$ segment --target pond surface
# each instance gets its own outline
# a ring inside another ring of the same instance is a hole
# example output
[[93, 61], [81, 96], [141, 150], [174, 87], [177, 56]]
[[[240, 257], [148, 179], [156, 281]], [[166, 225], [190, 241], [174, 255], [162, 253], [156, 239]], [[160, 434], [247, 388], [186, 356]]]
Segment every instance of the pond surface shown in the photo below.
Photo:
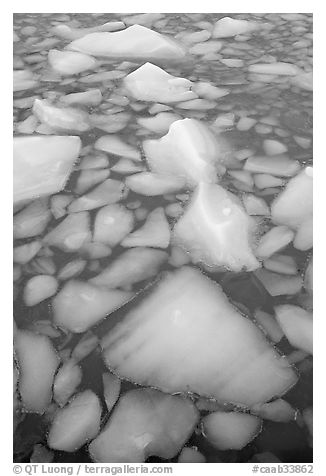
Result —
[[[14, 14], [14, 71], [29, 71], [19, 77], [14, 95], [14, 136], [80, 136], [81, 150], [63, 190], [46, 194], [47, 198], [27, 197], [15, 203], [14, 211], [16, 218], [34, 199], [41, 204], [46, 218], [39, 230], [14, 235], [14, 248], [37, 242], [41, 246], [29, 259], [17, 253], [14, 265], [14, 318], [19, 329], [48, 336], [63, 362], [69, 360], [70, 354], [83, 335], [54, 325], [52, 304], [55, 294], [61, 291], [69, 278], [85, 282], [98, 275], [126, 250], [136, 246], [164, 249], [170, 257], [177, 245], [131, 245], [126, 248], [121, 242], [92, 249], [86, 247], [87, 241], [75, 249], [54, 244], [45, 237], [66, 218], [68, 205], [75, 199], [90, 192], [108, 178], [123, 182], [132, 174], [148, 170], [142, 141], [159, 139], [168, 133], [169, 125], [186, 118], [204, 123], [220, 144], [226, 170], [218, 184], [241, 199], [248, 193], [264, 200], [267, 210], [292, 177], [312, 163], [312, 14], [185, 14], [155, 14], [142, 16], [118, 13], [88, 14]], [[296, 412], [294, 418], [277, 421], [264, 418], [262, 431], [241, 450], [220, 450], [205, 438], [197, 425], [186, 445], [198, 448], [208, 462], [248, 462], [265, 452], [284, 462], [312, 462], [312, 441], [304, 411], [312, 407], [312, 355], [293, 344], [284, 335], [275, 345], [279, 351], [289, 356], [299, 376], [298, 383], [283, 396]], [[274, 316], [275, 305], [290, 304], [312, 311], [312, 298], [303, 282], [308, 264], [312, 256], [312, 245], [297, 246], [292, 240], [275, 250], [294, 271], [275, 270], [276, 263], [267, 263], [264, 269], [292, 279], [289, 289], [274, 291], [255, 270], [239, 272], [225, 265], [212, 267], [193, 260], [193, 265], [222, 286], [224, 292], [241, 313], [253, 320], [258, 310]], [[63, 51], [71, 43], [97, 26], [113, 23], [106, 31], [122, 30], [121, 21], [127, 26], [140, 24], [176, 41], [186, 52], [181, 58], [138, 58], [135, 50], [123, 57], [93, 55], [98, 62], [91, 68], [76, 74], [60, 74], [48, 61], [49, 50]], [[14, 444], [14, 461], [91, 462], [87, 444], [72, 452], [48, 448], [47, 436], [57, 407], [53, 402], [46, 412], [25, 412], [18, 392]], [[124, 78], [149, 60], [173, 76], [191, 81], [196, 100], [168, 102], [138, 100], [132, 90], [125, 87]], [[118, 201], [135, 215], [135, 230], [143, 225], [151, 211], [162, 207], [171, 230], [191, 199], [194, 187], [188, 184], [181, 190], [152, 195], [131, 190]], [[76, 391], [93, 390], [105, 409], [102, 375], [106, 370], [99, 345], [79, 362], [83, 377]], [[159, 278], [161, 271], [170, 271], [191, 261], [179, 251], [172, 259], [164, 260], [150, 276], [121, 287], [124, 292], [139, 292]], [[35, 304], [28, 303], [26, 284], [37, 275], [52, 276], [56, 290]], [[135, 304], [128, 303], [91, 328], [91, 334], [100, 338], [118, 323]], [[219, 36], [215, 24], [225, 16], [250, 22], [256, 28]], [[257, 228], [251, 244], [255, 247], [264, 233], [275, 225], [268, 212], [253, 214]], [[245, 161], [252, 156], [280, 160], [280, 169], [246, 169]], [[129, 156], [122, 145], [100, 149], [95, 144], [101, 136], [113, 135], [130, 146]], [[64, 125], [64, 120], [52, 107], [63, 109], [70, 107], [82, 112], [81, 116], [72, 116], [70, 126]], [[183, 149], [182, 139], [191, 144], [184, 155], [191, 154], [197, 138], [197, 131], [187, 133], [171, 147]], [[97, 90], [89, 104], [79, 100], [69, 103], [68, 94]], [[86, 209], [90, 228], [94, 227], [99, 209], [106, 203]], [[36, 111], [35, 100], [46, 100], [49, 110]], [[121, 394], [136, 387], [126, 379], [122, 379]], [[162, 113], [168, 114], [156, 124], [143, 120]], [[299, 164], [293, 173], [282, 172], [282, 168], [294, 166]], [[40, 221], [30, 214], [30, 229]], [[102, 411], [102, 424], [107, 421], [107, 412]], [[154, 455], [146, 461], [164, 461]], [[88, 125], [83, 129], [81, 124], [85, 117]], [[256, 70], [252, 65], [269, 65]], [[293, 280], [301, 278], [299, 287]], [[177, 462], [177, 453], [170, 461]]]

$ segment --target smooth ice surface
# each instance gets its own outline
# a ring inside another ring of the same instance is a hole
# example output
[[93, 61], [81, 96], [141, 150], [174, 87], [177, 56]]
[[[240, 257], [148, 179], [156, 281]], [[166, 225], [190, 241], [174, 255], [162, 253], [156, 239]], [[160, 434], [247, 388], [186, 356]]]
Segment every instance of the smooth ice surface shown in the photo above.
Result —
[[48, 61], [51, 67], [61, 75], [72, 75], [80, 73], [87, 70], [96, 68], [98, 63], [95, 59], [90, 56], [81, 53], [68, 51], [50, 50], [48, 54]]
[[246, 446], [249, 442], [253, 440], [261, 430], [262, 425], [260, 419], [254, 416], [248, 414], [233, 412], [226, 413], [222, 412], [213, 412], [203, 418], [202, 423], [203, 433], [211, 444], [216, 448], [220, 450], [239, 450]]
[[186, 79], [173, 76], [157, 66], [148, 62], [124, 78], [123, 83], [129, 93], [136, 99], [143, 101], [149, 101], [166, 103], [170, 103], [188, 100], [198, 97], [195, 93], [191, 91], [192, 83]]
[[294, 236], [294, 232], [286, 226], [277, 226], [270, 229], [266, 234], [262, 236], [257, 246], [255, 253], [257, 257], [262, 258], [267, 258], [271, 256], [276, 252], [284, 248], [293, 240]]
[[75, 392], [78, 386], [82, 380], [82, 372], [81, 368], [76, 363], [74, 359], [69, 359], [60, 367], [55, 377], [53, 387], [53, 396], [55, 401], [60, 407], [65, 406], [69, 399]]
[[313, 353], [313, 317], [311, 313], [297, 306], [290, 304], [285, 304], [283, 305], [279, 305], [275, 307], [276, 318], [290, 343], [295, 347], [303, 350], [311, 354]]
[[15, 215], [13, 221], [13, 235], [15, 239], [24, 238], [29, 238], [40, 234], [43, 232], [51, 218], [51, 213], [48, 207], [48, 198], [42, 198], [35, 200], [22, 210]]
[[158, 207], [148, 214], [146, 221], [142, 227], [129, 234], [120, 244], [124, 247], [135, 247], [135, 246], [159, 248], [168, 248], [170, 241], [170, 228], [163, 209], [162, 207]]
[[106, 268], [98, 275], [91, 279], [90, 282], [110, 288], [115, 288], [124, 287], [155, 276], [161, 265], [168, 259], [168, 254], [162, 250], [138, 247], [126, 251], [121, 254]]
[[199, 270], [189, 267], [183, 267], [164, 276], [157, 286], [114, 327], [102, 340], [103, 354], [106, 365], [118, 375], [139, 384], [153, 386], [170, 393], [179, 392], [193, 392], [206, 397], [213, 397], [222, 402], [232, 402], [248, 405], [269, 400], [275, 395], [283, 395], [298, 379], [285, 358], [279, 355], [274, 348], [269, 345], [261, 331], [248, 319], [232, 306], [219, 286], [203, 275]]
[[253, 64], [248, 67], [248, 71], [252, 73], [264, 74], [281, 75], [296, 76], [301, 72], [299, 68], [295, 65], [290, 63], [280, 62], [276, 62], [272, 63], [257, 63]]
[[268, 156], [252, 156], [247, 159], [244, 166], [244, 170], [254, 173], [263, 174], [271, 174], [282, 177], [291, 177], [295, 175], [300, 169], [300, 163], [284, 155], [275, 155], [272, 159]]
[[150, 140], [144, 141], [143, 146], [149, 167], [152, 172], [169, 175], [180, 176], [185, 178], [189, 186], [194, 187], [201, 181], [213, 183], [218, 181], [218, 176], [219, 166], [222, 161], [220, 146], [216, 138], [206, 125], [199, 121], [194, 119], [184, 119], [171, 123], [168, 134], [157, 140]]
[[45, 336], [40, 335], [24, 330], [18, 330], [14, 337], [14, 345], [19, 367], [19, 391], [25, 410], [30, 412], [43, 414], [51, 403], [52, 395], [52, 388], [54, 375], [59, 364], [59, 358], [49, 338]]
[[126, 393], [121, 397], [108, 422], [100, 434], [90, 445], [89, 450], [93, 461], [102, 463], [129, 462], [135, 463], [144, 462], [151, 454], [165, 459], [171, 459], [179, 452], [186, 441], [190, 436], [198, 420], [198, 413], [191, 400], [180, 396], [166, 395], [154, 389], [135, 389]]
[[122, 31], [111, 33], [104, 32], [98, 33], [92, 33], [74, 41], [67, 46], [68, 49], [78, 51], [96, 56], [133, 58], [152, 59], [182, 59], [185, 55], [185, 51], [177, 42], [157, 32], [145, 27], [138, 25], [134, 25]]
[[304, 223], [311, 220], [313, 212], [313, 180], [312, 167], [307, 167], [289, 181], [285, 188], [274, 200], [271, 205], [272, 221], [277, 224], [283, 224], [295, 229], [297, 229]]
[[88, 441], [94, 438], [98, 433], [100, 429], [101, 407], [99, 399], [94, 392], [90, 390], [86, 390], [78, 394], [71, 400], [67, 406], [59, 410], [55, 413], [53, 421], [48, 434], [47, 441], [49, 447], [58, 450], [70, 452], [76, 451]]
[[195, 191], [187, 208], [174, 227], [173, 232], [173, 242], [177, 244], [190, 253], [193, 263], [201, 262], [212, 268], [224, 267], [235, 272], [245, 269], [251, 271], [259, 267], [259, 263], [255, 257], [252, 249], [256, 223], [246, 212], [238, 198], [217, 184], [209, 184], [201, 182]]
[[54, 246], [68, 252], [73, 252], [79, 250], [83, 245], [91, 240], [90, 219], [88, 212], [83, 211], [83, 212], [69, 214], [63, 221], [49, 232], [44, 238], [44, 242], [50, 246]]
[[143, 172], [141, 173], [132, 175], [127, 178], [125, 183], [131, 190], [142, 195], [149, 196], [154, 196], [172, 193], [180, 190], [184, 188], [186, 183], [185, 179], [182, 177], [170, 175], [159, 174], [148, 172]]
[[58, 287], [58, 283], [56, 279], [52, 276], [44, 275], [35, 276], [28, 280], [24, 289], [24, 301], [27, 306], [33, 306], [52, 296], [56, 293]]
[[53, 105], [46, 99], [41, 100], [39, 99], [35, 99], [33, 107], [33, 114], [45, 125], [56, 131], [70, 131], [85, 132], [91, 128], [88, 115], [85, 111], [70, 107], [58, 107]]
[[133, 213], [121, 204], [112, 204], [105, 207], [101, 208], [97, 214], [95, 219], [93, 241], [103, 243], [112, 247], [116, 246], [127, 235], [131, 232], [134, 226], [134, 217]]
[[65, 285], [53, 300], [52, 303], [55, 324], [64, 328], [72, 332], [79, 333], [84, 332], [91, 327], [96, 324], [112, 312], [120, 307], [133, 297], [133, 293], [116, 290], [111, 290], [81, 281], [70, 280]]
[[106, 135], [101, 137], [96, 141], [94, 145], [95, 149], [110, 153], [116, 155], [124, 157], [129, 158], [136, 161], [141, 160], [141, 156], [139, 151], [134, 147], [124, 142], [119, 136], [113, 135]]
[[79, 137], [73, 136], [32, 136], [30, 137], [15, 137], [13, 140], [13, 177], [14, 203], [22, 200], [34, 198], [42, 195], [49, 195], [62, 190], [72, 170], [73, 165], [79, 154], [81, 147], [81, 141]]

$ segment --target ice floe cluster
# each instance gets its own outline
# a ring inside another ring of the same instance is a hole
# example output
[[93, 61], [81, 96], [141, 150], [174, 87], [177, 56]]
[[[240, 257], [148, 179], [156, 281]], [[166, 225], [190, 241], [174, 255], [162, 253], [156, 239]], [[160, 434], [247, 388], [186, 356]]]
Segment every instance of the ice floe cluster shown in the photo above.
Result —
[[[92, 462], [143, 462], [153, 456], [168, 460], [177, 457], [179, 462], [206, 462], [206, 456], [189, 442], [194, 432], [218, 452], [242, 449], [260, 435], [265, 420], [280, 423], [292, 422], [311, 444], [312, 406], [300, 406], [291, 396], [312, 366], [313, 177], [310, 114], [283, 105], [299, 94], [304, 108], [311, 108], [312, 77], [310, 15], [300, 14], [221, 15], [213, 21], [203, 14], [184, 14], [180, 23], [172, 15], [147, 13], [134, 15], [116, 14], [109, 21], [84, 24], [66, 14], [57, 15], [40, 39], [36, 28], [19, 17], [14, 36], [14, 98], [15, 118], [13, 147], [14, 201], [14, 294], [18, 309], [23, 305], [25, 317], [15, 316], [14, 341], [14, 404], [15, 426], [23, 426], [27, 413], [38, 414], [47, 425], [46, 438], [34, 444], [30, 461], [53, 461], [55, 451], [73, 453], [84, 448]], [[102, 385], [92, 387], [87, 376], [87, 359], [95, 359]], [[261, 450], [251, 461], [276, 462], [276, 455]], [[284, 32], [290, 28], [294, 41], [280, 52]], [[126, 381], [139, 387], [125, 389]], [[260, 44], [267, 36], [269, 48]], [[191, 22], [191, 30], [179, 26]]]

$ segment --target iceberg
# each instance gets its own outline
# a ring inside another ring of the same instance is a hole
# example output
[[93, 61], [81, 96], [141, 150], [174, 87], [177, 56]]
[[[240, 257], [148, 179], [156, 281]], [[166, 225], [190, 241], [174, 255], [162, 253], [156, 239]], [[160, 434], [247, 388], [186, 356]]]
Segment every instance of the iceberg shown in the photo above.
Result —
[[81, 141], [79, 137], [75, 136], [30, 136], [28, 137], [16, 137], [13, 141], [13, 177], [14, 203], [23, 200], [28, 200], [43, 195], [48, 195], [56, 193], [63, 189], [81, 149]]
[[124, 78], [123, 83], [130, 95], [139, 100], [167, 103], [177, 102], [197, 98], [197, 94], [191, 91], [192, 83], [187, 79], [175, 77], [152, 63], [147, 62]]
[[112, 57], [159, 59], [179, 59], [185, 57], [185, 50], [175, 41], [150, 29], [140, 25], [133, 25], [124, 30], [112, 33], [105, 32], [91, 33], [70, 43], [67, 47], [67, 49], [97, 56]]

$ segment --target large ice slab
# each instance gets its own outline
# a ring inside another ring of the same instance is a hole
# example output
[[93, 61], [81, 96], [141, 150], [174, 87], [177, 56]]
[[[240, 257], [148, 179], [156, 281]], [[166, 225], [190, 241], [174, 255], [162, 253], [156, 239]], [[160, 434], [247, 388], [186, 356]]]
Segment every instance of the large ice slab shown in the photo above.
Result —
[[139, 304], [134, 306], [102, 340], [106, 365], [118, 375], [141, 385], [156, 387], [167, 393], [184, 392], [192, 392], [207, 397], [212, 397], [222, 402], [232, 402], [247, 405], [270, 400], [274, 396], [281, 396], [297, 381], [297, 377], [288, 362], [268, 343], [263, 334], [252, 321], [244, 317], [229, 301], [219, 285], [207, 278], [197, 269], [185, 266], [174, 272], [167, 273]]
[[75, 136], [30, 136], [28, 137], [16, 137], [13, 141], [13, 177], [14, 203], [22, 200], [31, 199], [43, 195], [49, 195], [58, 192], [63, 189], [81, 149], [81, 141], [79, 137]]
[[193, 119], [183, 119], [172, 123], [167, 134], [160, 139], [156, 140], [147, 140], [143, 142], [143, 148], [151, 171], [161, 174], [180, 176], [185, 178], [188, 186], [194, 187], [201, 181], [210, 183], [214, 183], [218, 181], [218, 173], [224, 173], [225, 169], [221, 167], [222, 157], [219, 143], [213, 133], [200, 121]]
[[176, 77], [168, 73], [159, 67], [148, 62], [128, 75], [123, 81], [124, 84], [128, 92], [136, 99], [144, 101], [155, 101], [165, 103], [169, 103], [188, 100], [190, 99], [197, 98], [197, 94], [191, 91], [192, 83], [187, 79]]
[[104, 32], [96, 33], [92, 33], [74, 41], [67, 46], [68, 49], [89, 54], [96, 56], [113, 57], [169, 59], [179, 59], [185, 57], [185, 51], [178, 43], [173, 40], [147, 28], [139, 25], [134, 25], [122, 31], [111, 33]]
[[259, 263], [253, 253], [252, 246], [256, 223], [245, 211], [238, 197], [217, 184], [200, 183], [194, 194], [186, 211], [176, 224], [173, 231], [173, 239], [175, 243], [190, 253], [193, 263], [201, 262], [212, 268], [224, 267], [237, 273], [243, 269], [250, 271], [259, 268]]

